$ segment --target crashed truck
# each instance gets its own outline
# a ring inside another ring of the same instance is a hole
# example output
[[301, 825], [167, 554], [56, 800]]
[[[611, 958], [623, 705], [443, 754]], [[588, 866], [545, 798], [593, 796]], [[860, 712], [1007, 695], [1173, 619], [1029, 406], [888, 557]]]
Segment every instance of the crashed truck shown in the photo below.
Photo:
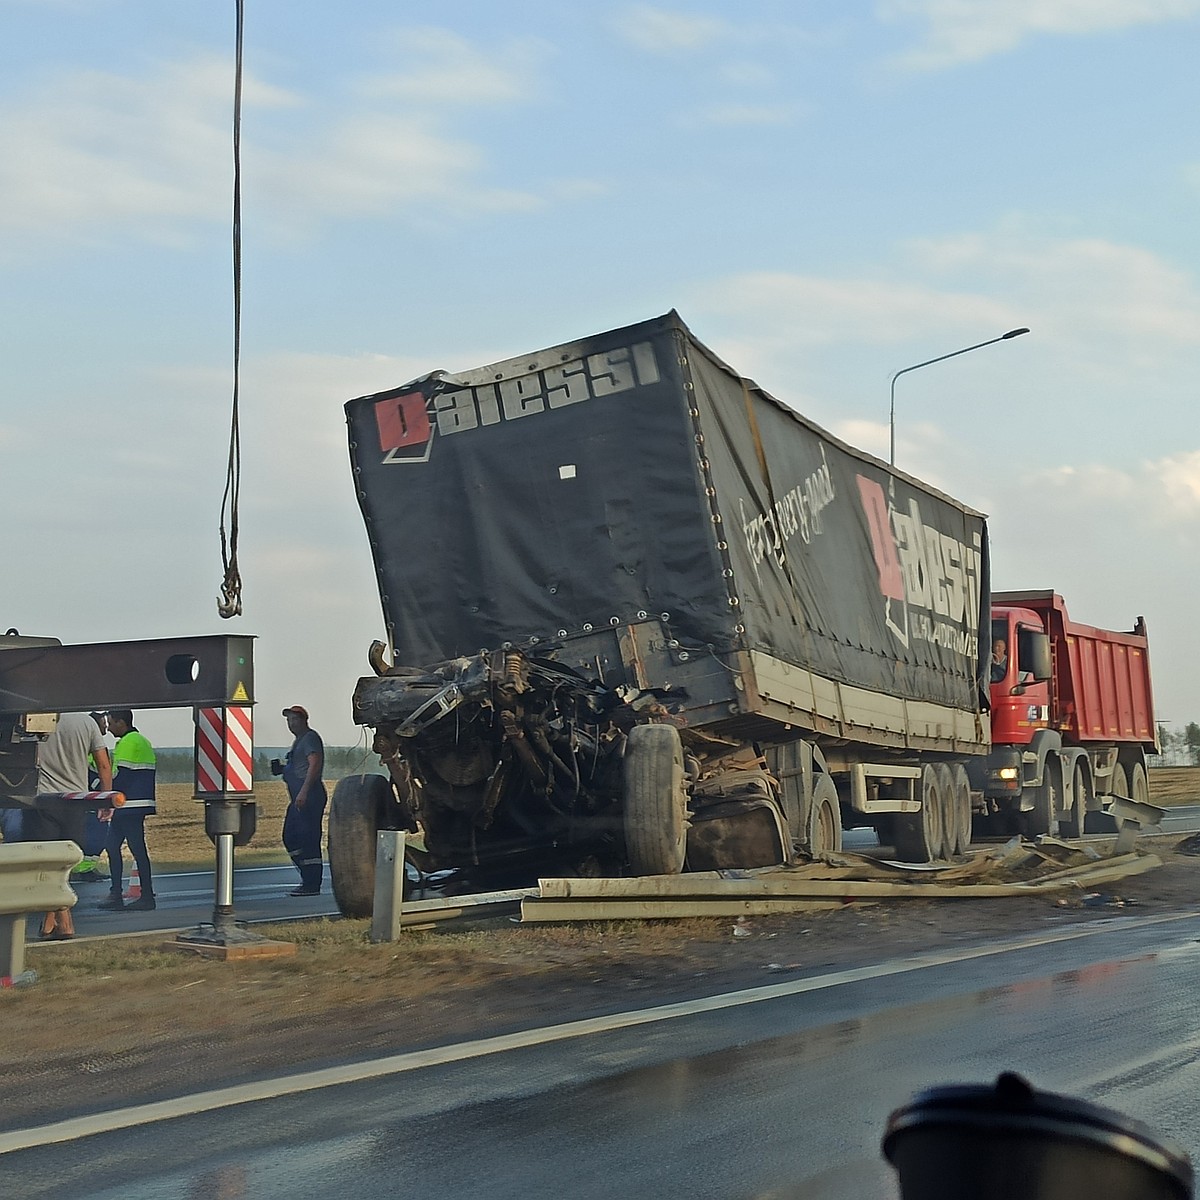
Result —
[[438, 372], [346, 404], [353, 478], [374, 558], [389, 642], [371, 647], [372, 675], [358, 681], [353, 720], [374, 730], [374, 747], [388, 773], [343, 779], [332, 796], [328, 847], [336, 897], [347, 914], [371, 911], [377, 829], [420, 830], [426, 866], [512, 873], [661, 874], [770, 865], [839, 849], [843, 827], [870, 826], [906, 860], [924, 861], [963, 851], [972, 837], [967, 761], [988, 751], [989, 558], [984, 516], [828, 433], [722, 362], [671, 314], [461, 373]]

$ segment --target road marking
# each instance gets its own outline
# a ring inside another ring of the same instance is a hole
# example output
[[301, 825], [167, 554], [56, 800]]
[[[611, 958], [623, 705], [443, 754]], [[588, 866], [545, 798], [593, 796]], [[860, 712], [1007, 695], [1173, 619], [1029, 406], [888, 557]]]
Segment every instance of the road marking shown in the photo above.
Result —
[[1042, 935], [947, 952], [924, 954], [802, 979], [644, 1009], [585, 1019], [462, 1043], [398, 1054], [374, 1061], [348, 1064], [243, 1084], [0, 1134], [0, 1155], [177, 1118], [462, 1061], [771, 1000], [1098, 935], [1200, 917], [1200, 911], [1144, 918], [1120, 918], [1062, 929]]

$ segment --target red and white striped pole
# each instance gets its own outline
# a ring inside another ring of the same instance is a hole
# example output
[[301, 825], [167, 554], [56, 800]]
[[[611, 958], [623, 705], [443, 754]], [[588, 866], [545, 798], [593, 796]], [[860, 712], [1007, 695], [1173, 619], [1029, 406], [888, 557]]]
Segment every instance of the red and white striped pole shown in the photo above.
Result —
[[[253, 819], [253, 767], [252, 707], [248, 705], [222, 705], [195, 708], [195, 796], [205, 802], [205, 826], [216, 847], [213, 926], [213, 939], [224, 940], [234, 935], [233, 868], [235, 838], [243, 831], [242, 818], [247, 811]], [[245, 830], [245, 836], [253, 835], [253, 820]]]
[[195, 753], [195, 792], [198, 799], [239, 798], [253, 793], [253, 766], [252, 708], [248, 706], [199, 707], [195, 710], [196, 730]]

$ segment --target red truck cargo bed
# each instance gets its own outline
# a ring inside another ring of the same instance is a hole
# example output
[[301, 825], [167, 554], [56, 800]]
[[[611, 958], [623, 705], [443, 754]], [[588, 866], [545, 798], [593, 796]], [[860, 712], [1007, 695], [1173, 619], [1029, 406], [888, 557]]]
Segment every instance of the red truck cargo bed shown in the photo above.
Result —
[[1144, 623], [1140, 618], [1134, 630], [1127, 632], [1108, 631], [1070, 621], [1062, 596], [1050, 591], [992, 593], [993, 608], [1025, 608], [1040, 614], [1051, 637], [1055, 676], [1056, 722], [1066, 739], [1078, 742], [1141, 742], [1152, 748], [1156, 741], [1148, 647]]

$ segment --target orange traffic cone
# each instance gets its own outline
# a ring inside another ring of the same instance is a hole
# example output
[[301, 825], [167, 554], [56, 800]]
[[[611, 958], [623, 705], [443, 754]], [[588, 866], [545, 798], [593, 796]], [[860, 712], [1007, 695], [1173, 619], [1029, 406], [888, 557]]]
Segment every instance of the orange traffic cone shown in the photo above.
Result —
[[141, 898], [141, 890], [139, 872], [136, 862], [133, 865], [129, 888], [124, 893], [124, 899], [129, 900], [136, 900]]

